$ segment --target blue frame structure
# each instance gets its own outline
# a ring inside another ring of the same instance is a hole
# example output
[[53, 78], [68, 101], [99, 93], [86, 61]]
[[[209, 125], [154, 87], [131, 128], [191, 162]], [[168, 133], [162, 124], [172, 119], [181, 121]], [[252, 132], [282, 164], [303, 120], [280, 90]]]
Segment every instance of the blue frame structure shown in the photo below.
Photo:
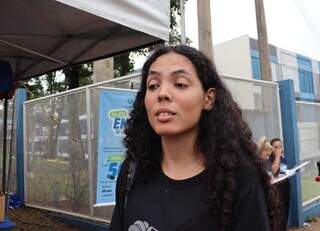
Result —
[[15, 120], [16, 128], [16, 149], [17, 167], [16, 165], [17, 173], [16, 172], [17, 179], [17, 194], [19, 198], [23, 203], [24, 201], [24, 139], [23, 118], [23, 104], [26, 100], [27, 98], [27, 94], [25, 89], [20, 88], [16, 90], [15, 99], [15, 109], [16, 117], [15, 115], [16, 122]]
[[[280, 92], [281, 113], [282, 117], [282, 124], [284, 140], [284, 144], [287, 155], [289, 167], [293, 167], [295, 165], [300, 164], [299, 151], [299, 141], [297, 124], [296, 111], [293, 80], [284, 80], [279, 82]], [[301, 179], [300, 174], [295, 175], [297, 176], [291, 178], [291, 182], [290, 215], [290, 226], [297, 225], [302, 227], [303, 223], [307, 218], [319, 216], [320, 214], [320, 202], [316, 201], [303, 207], [302, 205], [301, 186]]]
[[[294, 85], [293, 80], [284, 80], [279, 82], [280, 92], [281, 115], [282, 117], [283, 141], [287, 156], [288, 167], [291, 168], [296, 165], [300, 164], [299, 151], [299, 142], [297, 122], [296, 114], [296, 110], [294, 90]], [[291, 189], [290, 202], [290, 209], [289, 220], [290, 226], [297, 226], [302, 227], [304, 221], [303, 216], [302, 204], [301, 183], [301, 177], [299, 172], [296, 176], [291, 177], [290, 182]]]

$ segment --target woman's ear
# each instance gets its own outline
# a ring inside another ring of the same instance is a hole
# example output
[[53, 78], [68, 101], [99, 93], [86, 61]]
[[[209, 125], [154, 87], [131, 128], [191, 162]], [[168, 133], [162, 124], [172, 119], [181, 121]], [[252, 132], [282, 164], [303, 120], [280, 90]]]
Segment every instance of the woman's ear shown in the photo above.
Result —
[[213, 108], [215, 102], [216, 94], [216, 89], [214, 88], [209, 88], [205, 94], [205, 99], [204, 110], [209, 110]]

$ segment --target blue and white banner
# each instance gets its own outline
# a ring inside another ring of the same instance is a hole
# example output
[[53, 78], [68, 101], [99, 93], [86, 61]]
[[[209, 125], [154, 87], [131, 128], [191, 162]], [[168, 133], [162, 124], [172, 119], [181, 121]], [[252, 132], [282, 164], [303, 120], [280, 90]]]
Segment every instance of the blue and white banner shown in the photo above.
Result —
[[125, 149], [122, 142], [124, 135], [124, 131], [137, 91], [117, 89], [106, 88], [100, 89], [99, 102], [99, 126], [98, 149], [97, 176], [96, 206], [100, 206], [111, 205], [115, 203], [115, 193], [117, 177], [122, 163], [125, 157]]

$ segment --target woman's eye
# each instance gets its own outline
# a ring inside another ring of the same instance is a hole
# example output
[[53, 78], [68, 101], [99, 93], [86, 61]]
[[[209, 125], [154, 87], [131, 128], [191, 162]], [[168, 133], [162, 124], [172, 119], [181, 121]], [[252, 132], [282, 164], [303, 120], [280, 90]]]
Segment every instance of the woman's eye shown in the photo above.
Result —
[[174, 85], [178, 88], [183, 89], [187, 87], [187, 84], [181, 83], [177, 83]]
[[151, 84], [148, 86], [148, 90], [152, 90], [150, 91], [157, 89], [158, 88], [158, 84]]

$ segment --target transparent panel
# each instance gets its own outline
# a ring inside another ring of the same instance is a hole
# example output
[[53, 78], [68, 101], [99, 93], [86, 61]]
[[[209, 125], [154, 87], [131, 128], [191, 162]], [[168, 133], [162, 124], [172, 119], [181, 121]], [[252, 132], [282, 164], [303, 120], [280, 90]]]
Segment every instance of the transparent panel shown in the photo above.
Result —
[[[25, 147], [26, 193], [26, 204], [75, 214], [90, 217], [90, 195], [89, 179], [90, 180], [93, 185], [92, 194], [94, 204], [96, 197], [96, 193], [98, 134], [98, 86], [109, 87], [136, 89], [140, 86], [140, 76], [136, 75], [131, 78], [123, 79], [115, 79], [109, 82], [100, 84], [93, 87], [89, 85], [91, 101], [89, 105], [86, 105], [86, 89], [70, 92], [56, 96], [47, 97], [26, 103], [25, 118], [25, 131], [26, 143]], [[91, 138], [93, 159], [92, 174], [92, 179], [89, 178], [89, 167], [87, 115], [87, 106], [90, 107], [91, 112], [90, 119], [92, 130]], [[93, 219], [97, 219], [110, 220], [113, 212], [113, 206], [106, 206], [104, 207], [93, 207]]]
[[[93, 166], [92, 170], [93, 172], [92, 177], [93, 177], [92, 181], [93, 185], [93, 198], [94, 204], [96, 201], [97, 177], [98, 155], [98, 135], [99, 127], [98, 129], [99, 123], [98, 124], [99, 118], [99, 92], [100, 92], [97, 88], [91, 90], [91, 101], [92, 123], [92, 153], [94, 153], [93, 162]], [[100, 207], [94, 207], [94, 217], [96, 217], [102, 219], [111, 220], [113, 210], [114, 206], [104, 206]]]
[[[93, 185], [93, 201], [96, 202], [97, 175], [97, 171], [98, 149], [98, 130], [99, 112], [98, 114], [99, 108], [99, 90], [96, 88], [91, 89], [91, 108], [92, 116], [91, 114], [92, 128], [92, 152], [94, 153], [93, 162], [93, 177], [92, 181]], [[119, 80], [115, 79], [112, 83], [101, 85], [104, 87], [109, 87], [129, 89], [139, 89], [140, 85], [140, 76], [136, 76], [136, 77], [124, 80]], [[107, 220], [111, 220], [112, 215], [114, 206], [105, 206], [101, 207], [94, 207], [94, 217], [101, 219]]]
[[307, 168], [302, 171], [302, 199], [304, 204], [311, 202], [320, 197], [320, 184], [314, 180], [318, 173], [317, 170], [316, 162], [320, 160], [320, 104], [314, 104], [298, 102], [296, 105], [298, 126], [299, 136], [300, 158], [301, 162], [307, 161], [311, 161]]
[[272, 84], [261, 83], [257, 81], [252, 81], [230, 78], [223, 78], [227, 86], [231, 92], [233, 97], [236, 101], [242, 110], [243, 116], [246, 122], [247, 122], [253, 133], [253, 138], [256, 142], [261, 136], [266, 136], [270, 139], [281, 136], [280, 114], [278, 104], [278, 98], [277, 89], [276, 85]]
[[26, 204], [51, 208], [86, 215], [90, 214], [88, 163], [87, 142], [87, 131], [86, 98], [85, 89], [80, 92], [72, 92], [67, 95], [64, 95], [43, 99], [26, 104], [25, 119], [25, 123], [26, 144], [25, 148], [26, 168]]
[[129, 80], [120, 81], [116, 81], [111, 84], [112, 87], [117, 88], [134, 89], [138, 90], [140, 87], [140, 76], [136, 76], [138, 77], [132, 78]]

